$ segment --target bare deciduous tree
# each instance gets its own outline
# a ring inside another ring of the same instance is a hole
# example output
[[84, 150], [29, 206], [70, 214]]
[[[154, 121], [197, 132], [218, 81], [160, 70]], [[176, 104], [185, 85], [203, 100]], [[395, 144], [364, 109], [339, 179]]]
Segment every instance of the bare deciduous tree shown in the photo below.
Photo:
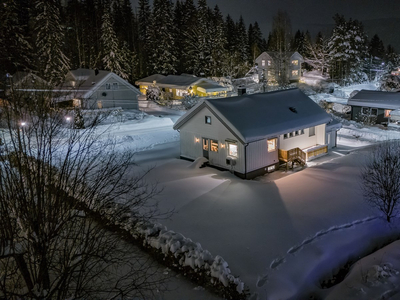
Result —
[[157, 212], [155, 204], [148, 201], [158, 192], [157, 186], [145, 184], [144, 174], [128, 174], [129, 168], [133, 163], [133, 152], [117, 152], [114, 143], [101, 137], [104, 133], [100, 124], [102, 116], [97, 114], [90, 120], [85, 120], [85, 129], [75, 129], [73, 120], [67, 121], [63, 112], [52, 105], [51, 100], [55, 96], [50, 92], [31, 93], [11, 91], [7, 106], [1, 108], [1, 117], [5, 124], [1, 138], [3, 142], [0, 153], [0, 299], [95, 299], [152, 298], [154, 291], [159, 290], [165, 278], [161, 276], [157, 266], [135, 247], [121, 241], [121, 237], [106, 228], [93, 217], [93, 212], [99, 213], [117, 206], [118, 217], [128, 217], [138, 221], [151, 219]]
[[391, 141], [383, 143], [373, 150], [361, 171], [362, 186], [361, 186], [364, 198], [372, 207], [383, 213], [388, 222], [398, 214], [398, 207], [400, 199], [400, 143]]

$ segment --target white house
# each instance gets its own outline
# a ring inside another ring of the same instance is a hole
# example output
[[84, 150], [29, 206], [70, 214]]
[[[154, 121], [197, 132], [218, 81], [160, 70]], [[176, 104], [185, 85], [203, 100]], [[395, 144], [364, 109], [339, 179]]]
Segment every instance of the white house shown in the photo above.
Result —
[[58, 102], [67, 102], [75, 106], [81, 106], [87, 109], [120, 107], [124, 109], [138, 109], [138, 96], [141, 95], [140, 91], [135, 87], [111, 71], [83, 69], [78, 69], [69, 71], [63, 84], [59, 87], [60, 97], [58, 98]]
[[248, 179], [273, 171], [282, 163], [298, 162], [304, 165], [306, 161], [328, 152], [327, 139], [335, 139], [335, 142], [330, 142], [331, 146], [336, 144], [336, 131], [332, 127], [330, 131], [326, 131], [326, 125], [331, 121], [331, 117], [313, 101], [298, 89], [292, 89], [267, 93], [245, 95], [229, 98], [204, 100], [190, 110], [175, 123], [174, 128], [180, 132], [180, 143], [181, 158], [192, 160], [202, 157], [208, 159], [210, 165], [230, 170], [240, 177]]

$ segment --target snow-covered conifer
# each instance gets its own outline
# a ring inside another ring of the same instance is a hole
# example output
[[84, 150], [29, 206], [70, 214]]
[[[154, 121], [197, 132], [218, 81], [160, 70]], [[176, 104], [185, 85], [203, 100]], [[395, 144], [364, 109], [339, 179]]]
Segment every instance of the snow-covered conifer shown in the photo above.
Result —
[[64, 30], [61, 24], [59, 8], [57, 2], [54, 0], [37, 0], [35, 7], [37, 14], [35, 25], [36, 37], [36, 55], [38, 59], [37, 66], [39, 73], [52, 84], [58, 84], [63, 81], [64, 77], [69, 70], [70, 69], [69, 60], [63, 52], [64, 38]]

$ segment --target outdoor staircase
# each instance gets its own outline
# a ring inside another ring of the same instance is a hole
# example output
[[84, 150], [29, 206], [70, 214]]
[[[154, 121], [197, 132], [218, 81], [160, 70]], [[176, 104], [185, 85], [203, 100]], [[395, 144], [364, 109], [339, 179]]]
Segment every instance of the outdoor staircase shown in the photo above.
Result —
[[306, 166], [306, 157], [307, 157], [306, 153], [299, 148], [292, 148], [294, 149], [287, 150], [283, 150], [279, 149], [279, 154], [278, 152], [279, 160], [281, 161], [285, 163], [286, 163], [286, 168], [288, 169], [290, 162], [292, 165], [292, 169], [295, 163], [296, 163], [302, 166]]

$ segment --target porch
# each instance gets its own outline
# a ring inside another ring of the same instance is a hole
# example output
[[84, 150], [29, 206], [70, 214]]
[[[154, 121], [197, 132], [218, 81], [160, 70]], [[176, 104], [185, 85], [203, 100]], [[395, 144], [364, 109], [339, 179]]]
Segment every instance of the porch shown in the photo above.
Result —
[[300, 166], [305, 166], [307, 161], [310, 161], [316, 158], [328, 153], [328, 145], [317, 145], [302, 149], [298, 148], [294, 148], [289, 150], [285, 150], [279, 149], [278, 154], [279, 161], [286, 163], [287, 169], [290, 163], [292, 164], [292, 168], [295, 163], [302, 165]]

